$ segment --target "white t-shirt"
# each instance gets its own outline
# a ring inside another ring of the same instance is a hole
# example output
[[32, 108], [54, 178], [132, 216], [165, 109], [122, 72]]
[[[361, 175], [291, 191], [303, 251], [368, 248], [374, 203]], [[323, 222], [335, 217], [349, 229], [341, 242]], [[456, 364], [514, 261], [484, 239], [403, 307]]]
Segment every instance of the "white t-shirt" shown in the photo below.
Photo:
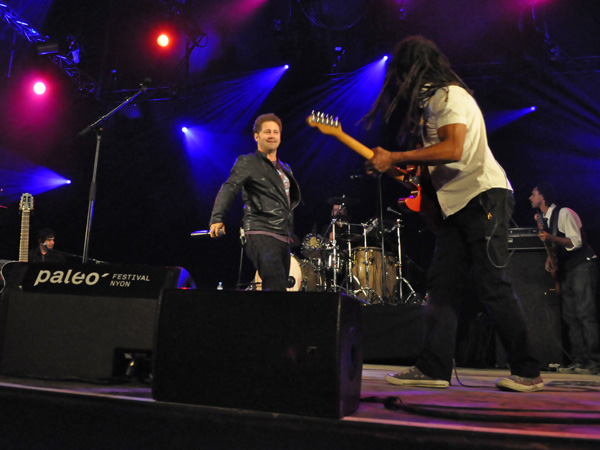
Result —
[[426, 122], [423, 139], [426, 147], [440, 142], [437, 130], [446, 125], [461, 123], [466, 125], [467, 129], [463, 151], [460, 161], [443, 165], [429, 166], [429, 170], [443, 214], [447, 217], [459, 211], [473, 198], [482, 192], [494, 188], [513, 189], [503, 169], [495, 159], [488, 145], [485, 125], [483, 116], [474, 98], [463, 87], [451, 85], [446, 88], [438, 89], [426, 106]]

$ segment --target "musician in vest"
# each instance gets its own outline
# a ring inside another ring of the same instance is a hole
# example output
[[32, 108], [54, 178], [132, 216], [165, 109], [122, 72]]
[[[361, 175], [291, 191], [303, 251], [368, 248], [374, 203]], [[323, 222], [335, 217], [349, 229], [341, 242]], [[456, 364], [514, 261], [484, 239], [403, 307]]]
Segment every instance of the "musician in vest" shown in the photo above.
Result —
[[389, 119], [400, 105], [407, 105], [407, 114], [398, 134], [421, 135], [424, 146], [402, 151], [391, 152], [379, 147], [373, 149], [374, 155], [366, 164], [367, 172], [386, 172], [396, 166], [423, 165], [430, 175], [443, 216], [436, 238], [435, 252], [428, 274], [428, 297], [425, 313], [426, 328], [424, 346], [415, 366], [401, 372], [387, 374], [386, 381], [394, 385], [448, 388], [452, 375], [458, 317], [465, 288], [472, 284], [476, 287], [478, 296], [494, 323], [507, 354], [511, 375], [498, 378], [495, 383], [499, 389], [526, 392], [541, 391], [544, 385], [537, 360], [531, 355], [527, 328], [522, 308], [503, 272], [508, 262], [508, 226], [514, 203], [511, 186], [502, 168], [493, 155], [488, 145], [483, 115], [467, 86], [451, 68], [448, 59], [433, 42], [420, 36], [404, 38], [395, 49], [382, 90], [367, 119], [375, 117], [386, 99], [387, 92], [393, 95], [383, 117]]
[[230, 172], [230, 176], [221, 187], [215, 200], [210, 221], [210, 234], [212, 238], [219, 237], [225, 233], [224, 221], [234, 199], [241, 190], [244, 204], [243, 230], [246, 240], [246, 254], [253, 264], [262, 280], [262, 290], [270, 290], [285, 291], [288, 286], [288, 277], [291, 261], [290, 245], [292, 240], [293, 224], [293, 210], [301, 201], [300, 189], [290, 167], [278, 159], [277, 151], [281, 142], [282, 124], [280, 118], [273, 114], [263, 114], [255, 120], [253, 131], [257, 147], [257, 152], [239, 156]]
[[562, 316], [568, 328], [568, 335], [571, 348], [570, 353], [572, 364], [564, 368], [559, 368], [559, 372], [594, 373], [600, 372], [599, 348], [600, 339], [596, 301], [597, 274], [596, 255], [589, 245], [578, 214], [570, 208], [557, 206], [553, 186], [546, 182], [540, 182], [532, 191], [530, 201], [533, 208], [542, 212], [545, 224], [544, 229], [540, 230], [539, 236], [542, 241], [553, 246], [548, 248], [556, 250], [558, 267], [552, 267], [551, 253], [545, 262], [546, 271], [554, 272], [559, 282]]

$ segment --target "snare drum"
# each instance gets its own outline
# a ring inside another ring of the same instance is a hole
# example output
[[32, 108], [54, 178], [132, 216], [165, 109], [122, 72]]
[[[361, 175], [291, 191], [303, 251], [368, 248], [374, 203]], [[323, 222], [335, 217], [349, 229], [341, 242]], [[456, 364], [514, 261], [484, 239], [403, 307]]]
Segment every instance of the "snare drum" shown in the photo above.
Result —
[[381, 249], [373, 247], [359, 247], [352, 250], [352, 274], [353, 288], [359, 292], [354, 295], [368, 301], [372, 301], [378, 297], [382, 300], [390, 298], [395, 294], [395, 290], [398, 284], [398, 279], [396, 271], [396, 263], [397, 259], [393, 256], [388, 254], [385, 257], [385, 270], [386, 280], [385, 293], [382, 289], [382, 266]]
[[[289, 277], [293, 278], [295, 282], [293, 286], [285, 290], [290, 291], [320, 291], [323, 289], [321, 277], [319, 272], [314, 265], [310, 261], [299, 259], [294, 255], [291, 255], [290, 268]], [[262, 290], [262, 281], [257, 271], [255, 275], [254, 282], [257, 290]]]

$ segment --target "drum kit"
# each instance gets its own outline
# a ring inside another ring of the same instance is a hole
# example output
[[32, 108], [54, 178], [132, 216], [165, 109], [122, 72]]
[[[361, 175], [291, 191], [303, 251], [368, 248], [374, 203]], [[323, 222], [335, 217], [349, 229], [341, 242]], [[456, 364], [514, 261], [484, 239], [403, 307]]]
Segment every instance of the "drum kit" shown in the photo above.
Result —
[[[359, 202], [347, 196], [329, 198], [327, 202], [333, 206], [331, 220], [324, 234], [309, 233], [303, 238], [300, 250], [302, 257], [292, 254], [289, 277], [291, 286], [287, 291], [308, 291], [341, 292], [354, 296], [366, 304], [388, 304], [411, 303], [419, 300], [419, 296], [404, 277], [402, 271], [401, 218], [397, 218], [395, 224], [388, 229], [383, 226], [379, 218], [373, 218], [364, 223], [350, 223], [345, 207]], [[390, 236], [397, 245], [394, 253], [384, 250], [384, 240]], [[257, 272], [253, 284], [260, 288], [260, 278]]]

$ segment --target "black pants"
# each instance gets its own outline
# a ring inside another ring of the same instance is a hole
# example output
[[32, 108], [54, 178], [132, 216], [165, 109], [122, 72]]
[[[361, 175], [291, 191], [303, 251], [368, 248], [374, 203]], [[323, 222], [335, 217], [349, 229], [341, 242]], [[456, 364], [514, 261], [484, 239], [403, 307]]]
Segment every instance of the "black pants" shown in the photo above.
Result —
[[262, 283], [262, 290], [285, 291], [287, 286], [291, 258], [289, 244], [281, 241], [271, 236], [256, 234], [247, 234], [246, 249], [247, 256], [251, 261], [261, 277]]
[[424, 349], [416, 364], [421, 371], [430, 377], [447, 380], [451, 379], [455, 347], [458, 315], [466, 283], [474, 283], [477, 295], [495, 324], [501, 341], [507, 352], [507, 358], [512, 374], [532, 378], [539, 376], [539, 364], [530, 354], [527, 329], [521, 304], [515, 296], [511, 286], [504, 276], [504, 267], [508, 260], [508, 224], [515, 203], [510, 191], [503, 189], [491, 189], [472, 199], [463, 209], [444, 220], [437, 235], [435, 252], [428, 276], [428, 302], [426, 308], [426, 333]]

